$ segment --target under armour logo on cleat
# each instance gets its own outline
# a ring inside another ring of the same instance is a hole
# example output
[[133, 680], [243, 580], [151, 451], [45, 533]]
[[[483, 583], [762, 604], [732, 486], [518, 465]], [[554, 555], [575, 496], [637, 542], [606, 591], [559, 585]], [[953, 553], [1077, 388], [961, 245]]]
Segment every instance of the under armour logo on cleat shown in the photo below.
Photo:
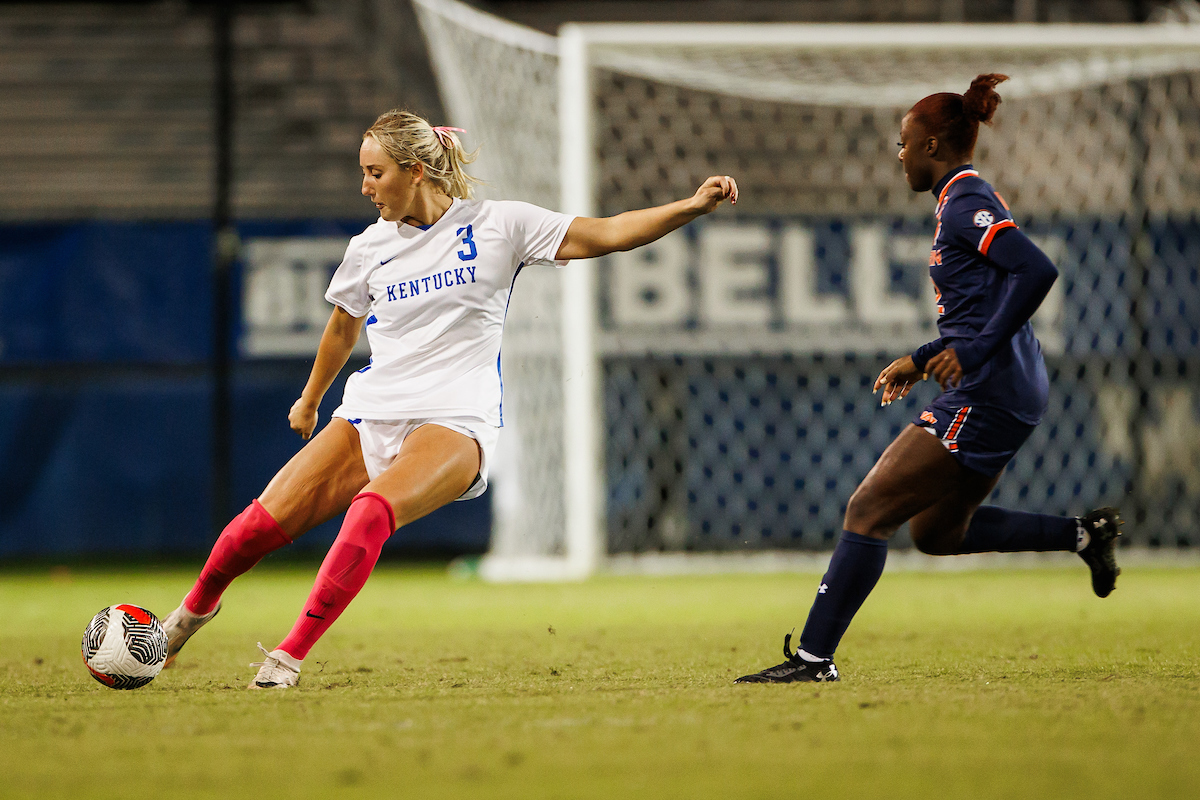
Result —
[[827, 592], [828, 586], [827, 584], [823, 583], [822, 583], [819, 588], [818, 592], [819, 594], [823, 594]]

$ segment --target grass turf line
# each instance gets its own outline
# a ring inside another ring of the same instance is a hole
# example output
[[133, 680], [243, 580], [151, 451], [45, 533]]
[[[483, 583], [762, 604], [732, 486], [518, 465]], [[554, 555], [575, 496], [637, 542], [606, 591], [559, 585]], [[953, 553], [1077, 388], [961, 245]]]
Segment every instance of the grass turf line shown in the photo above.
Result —
[[817, 575], [604, 578], [570, 585], [498, 586], [450, 579], [441, 571], [383, 566], [306, 662], [299, 691], [246, 692], [258, 639], [271, 648], [287, 632], [307, 593], [316, 568], [259, 568], [230, 587], [222, 615], [187, 645], [179, 664], [140, 691], [118, 692], [101, 687], [83, 670], [78, 649], [83, 627], [100, 607], [133, 602], [163, 614], [173, 608], [195, 577], [190, 571], [0, 572], [0, 798], [261, 797], [684, 798], [995, 797], [1136, 798], [1200, 796], [1200, 569], [1142, 570], [1121, 575], [1118, 592], [1104, 601], [1091, 596], [1086, 569], [885, 574], [844, 641], [837, 661], [845, 679], [838, 685], [731, 686], [732, 677], [778, 663], [783, 633], [803, 623]]

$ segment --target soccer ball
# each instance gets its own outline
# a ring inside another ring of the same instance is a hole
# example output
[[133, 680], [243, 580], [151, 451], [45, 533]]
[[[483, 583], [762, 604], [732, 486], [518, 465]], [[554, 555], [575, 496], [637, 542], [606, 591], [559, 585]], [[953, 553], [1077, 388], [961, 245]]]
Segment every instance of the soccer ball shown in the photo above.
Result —
[[160, 622], [151, 611], [133, 605], [123, 604], [106, 608], [97, 613], [85, 629], [82, 642], [82, 656], [87, 669], [96, 680], [112, 689], [134, 689], [146, 685], [161, 671], [167, 655], [168, 638]]

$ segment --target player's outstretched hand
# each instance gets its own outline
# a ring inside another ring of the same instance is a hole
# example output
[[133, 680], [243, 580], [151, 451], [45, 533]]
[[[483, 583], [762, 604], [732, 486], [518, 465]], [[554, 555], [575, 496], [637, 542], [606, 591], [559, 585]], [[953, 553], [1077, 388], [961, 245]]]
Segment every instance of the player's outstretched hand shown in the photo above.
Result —
[[694, 195], [693, 199], [698, 205], [702, 213], [706, 214], [711, 212], [717, 208], [723, 200], [729, 199], [732, 204], [737, 204], [738, 192], [737, 184], [731, 176], [712, 176], [705, 180]]
[[925, 375], [916, 368], [910, 356], [905, 356], [894, 361], [883, 370], [875, 381], [873, 388], [873, 393], [877, 392], [882, 388], [881, 406], [885, 406], [906, 396], [917, 381], [924, 379]]
[[290, 427], [306, 440], [310, 438], [316, 426], [318, 416], [317, 407], [302, 397], [293, 404], [288, 416]]
[[945, 389], [956, 387], [959, 383], [963, 376], [963, 370], [954, 348], [947, 348], [931, 358], [926, 365], [927, 372]]

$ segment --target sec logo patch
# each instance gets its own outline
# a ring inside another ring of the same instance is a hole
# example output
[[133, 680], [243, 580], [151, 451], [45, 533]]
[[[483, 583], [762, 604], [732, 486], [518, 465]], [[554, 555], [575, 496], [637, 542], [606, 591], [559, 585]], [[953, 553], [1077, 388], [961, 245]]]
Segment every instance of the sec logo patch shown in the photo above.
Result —
[[980, 210], [975, 213], [973, 220], [976, 226], [985, 228], [994, 223], [994, 216], [989, 210]]

